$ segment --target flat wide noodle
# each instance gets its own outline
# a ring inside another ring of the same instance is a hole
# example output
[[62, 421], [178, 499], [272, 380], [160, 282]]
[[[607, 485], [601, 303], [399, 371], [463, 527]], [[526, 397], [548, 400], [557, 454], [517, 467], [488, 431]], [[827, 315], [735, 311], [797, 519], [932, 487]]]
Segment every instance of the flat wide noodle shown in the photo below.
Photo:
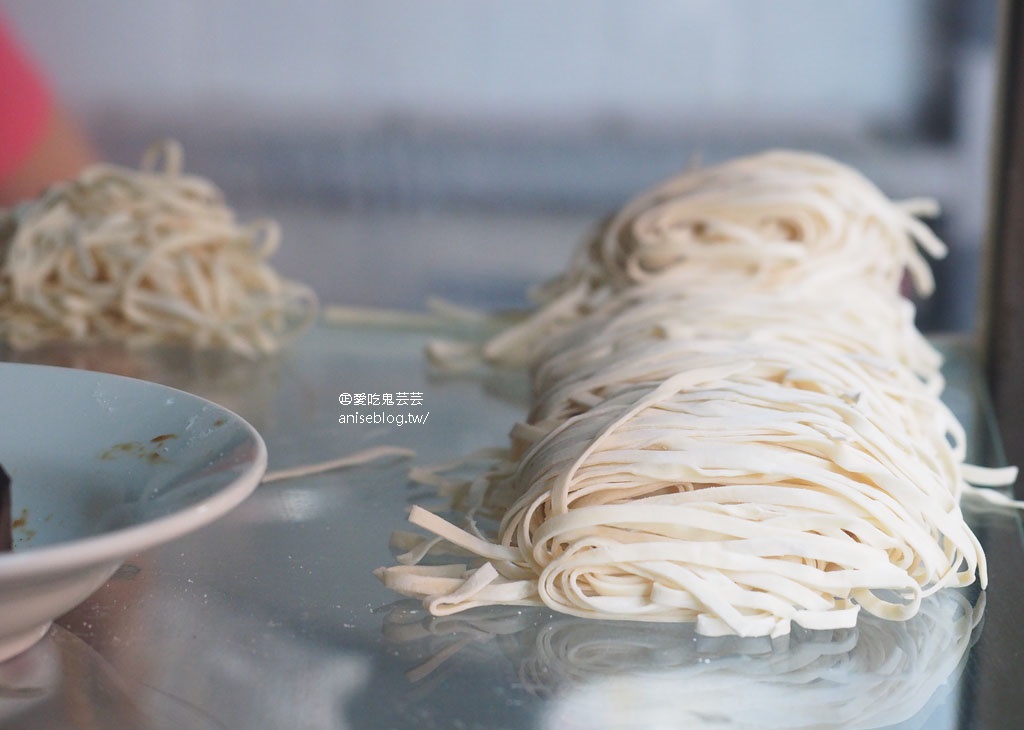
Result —
[[[851, 627], [861, 609], [886, 619], [905, 620], [917, 614], [923, 598], [943, 588], [987, 581], [984, 552], [959, 510], [968, 477], [980, 484], [1007, 483], [1017, 472], [966, 466], [964, 430], [942, 401], [941, 357], [914, 327], [914, 308], [899, 292], [906, 270], [924, 294], [933, 284], [919, 247], [940, 256], [946, 248], [912, 213], [928, 211], [927, 204], [894, 204], [854, 171], [824, 157], [775, 151], [682, 175], [633, 200], [579, 253], [568, 273], [542, 289], [537, 311], [486, 344], [480, 355], [497, 364], [526, 364], [532, 375], [532, 408], [487, 474], [444, 487], [468, 515], [461, 528], [417, 508], [412, 521], [479, 559], [438, 580], [434, 568], [408, 565], [377, 571], [385, 584], [422, 600], [437, 616], [488, 603], [537, 603], [577, 616], [694, 623], [701, 634], [781, 635], [795, 623], [812, 630]], [[496, 519], [498, 528], [487, 534], [476, 525], [481, 516]], [[405, 562], [437, 551], [431, 548], [407, 553]]]

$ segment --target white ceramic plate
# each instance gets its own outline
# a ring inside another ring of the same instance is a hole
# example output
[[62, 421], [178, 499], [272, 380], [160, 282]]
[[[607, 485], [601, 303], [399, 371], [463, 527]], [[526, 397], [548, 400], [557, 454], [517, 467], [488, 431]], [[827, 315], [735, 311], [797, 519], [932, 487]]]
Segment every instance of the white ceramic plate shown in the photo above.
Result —
[[0, 661], [24, 650], [44, 634], [52, 620], [74, 607], [102, 585], [128, 556], [183, 535], [219, 518], [246, 498], [258, 484], [266, 468], [266, 445], [254, 428], [234, 413], [202, 398], [175, 389], [135, 379], [87, 371], [36, 365], [0, 363], [0, 462], [12, 479], [15, 551], [0, 554]]

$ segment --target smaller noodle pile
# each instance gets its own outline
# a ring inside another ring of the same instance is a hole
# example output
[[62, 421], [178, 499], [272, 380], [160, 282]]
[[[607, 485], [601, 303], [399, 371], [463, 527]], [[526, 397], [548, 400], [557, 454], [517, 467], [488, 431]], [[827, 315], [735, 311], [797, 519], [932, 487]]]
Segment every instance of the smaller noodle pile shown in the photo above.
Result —
[[73, 180], [54, 185], [37, 198], [0, 212], [0, 333], [13, 348], [26, 349], [58, 338], [76, 341], [121, 340], [133, 344], [182, 341], [196, 348], [226, 348], [249, 357], [273, 352], [315, 320], [318, 299], [309, 287], [281, 278], [266, 261], [280, 244], [278, 224], [267, 219], [240, 225], [219, 189], [204, 178], [183, 174], [181, 145], [164, 142], [147, 149], [139, 171], [101, 163], [90, 167]]

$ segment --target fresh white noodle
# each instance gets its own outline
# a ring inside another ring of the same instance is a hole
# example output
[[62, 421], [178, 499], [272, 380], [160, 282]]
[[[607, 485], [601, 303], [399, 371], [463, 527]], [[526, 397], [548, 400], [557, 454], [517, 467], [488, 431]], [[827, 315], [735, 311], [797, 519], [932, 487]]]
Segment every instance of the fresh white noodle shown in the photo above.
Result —
[[[632, 201], [578, 253], [568, 272], [540, 290], [536, 311], [485, 344], [479, 355], [489, 362], [531, 368], [531, 412], [512, 431], [511, 444], [480, 477], [439, 482], [467, 516], [462, 528], [416, 506], [408, 519], [436, 537], [377, 575], [398, 592], [420, 597], [432, 614], [442, 615], [485, 604], [539, 604], [580, 617], [693, 622], [701, 635], [780, 636], [795, 623], [812, 630], [852, 627], [860, 608], [880, 618], [905, 620], [917, 614], [923, 598], [944, 588], [987, 581], [984, 552], [959, 510], [970, 479], [985, 485], [1011, 483], [1016, 470], [988, 471], [967, 465], [964, 429], [942, 401], [941, 357], [913, 326], [914, 307], [899, 294], [905, 271], [923, 295], [934, 285], [919, 247], [940, 256], [946, 248], [914, 215], [935, 210], [927, 202], [893, 203], [863, 177], [835, 161], [804, 153], [772, 152], [681, 175]], [[477, 559], [443, 566], [416, 564], [435, 549], [438, 538]], [[481, 516], [499, 520], [493, 532], [477, 525]]]
[[54, 185], [37, 198], [0, 212], [0, 333], [13, 348], [29, 348], [53, 339], [92, 340], [117, 339], [139, 344], [161, 341], [182, 341], [198, 348], [222, 347], [250, 356], [272, 352], [314, 320], [317, 309], [316, 297], [308, 287], [280, 278], [266, 261], [280, 244], [278, 224], [267, 219], [241, 225], [225, 204], [220, 190], [204, 178], [183, 174], [181, 146], [168, 141], [147, 150], [139, 171], [101, 163], [90, 167], [74, 179]]
[[355, 452], [346, 456], [319, 462], [305, 464], [266, 472], [261, 481], [262, 484], [266, 484], [300, 478], [348, 468], [362, 466], [384, 458], [410, 458], [415, 456], [415, 452], [407, 448], [392, 446], [376, 446]]

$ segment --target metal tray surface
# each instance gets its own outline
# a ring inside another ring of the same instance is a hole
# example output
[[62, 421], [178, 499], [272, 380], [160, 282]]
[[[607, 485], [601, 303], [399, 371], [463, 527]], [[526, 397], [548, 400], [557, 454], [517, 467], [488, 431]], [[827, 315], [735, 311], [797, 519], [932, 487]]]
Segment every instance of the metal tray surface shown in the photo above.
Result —
[[[1024, 696], [1016, 680], [1024, 637], [1018, 611], [1024, 567], [1019, 516], [991, 510], [968, 515], [990, 558], [989, 590], [946, 591], [927, 601], [917, 618], [899, 625], [864, 616], [855, 629], [829, 632], [796, 631], [784, 639], [712, 639], [696, 636], [690, 626], [576, 619], [538, 609], [492, 608], [437, 619], [380, 586], [371, 570], [393, 563], [388, 541], [413, 502], [431, 503], [430, 491], [407, 481], [408, 461], [383, 460], [364, 466], [264, 485], [224, 519], [171, 543], [133, 556], [93, 597], [59, 620], [40, 644], [0, 667], [0, 726], [3, 730], [210, 728], [402, 729], [505, 728], [916, 728], [930, 730], [1005, 728], [1024, 717]], [[3, 359], [57, 364], [127, 374], [188, 390], [233, 410], [255, 426], [267, 442], [271, 470], [342, 456], [365, 447], [388, 444], [416, 449], [415, 463], [431, 464], [505, 442], [510, 426], [524, 411], [522, 378], [436, 378], [422, 360], [426, 333], [317, 326], [280, 356], [258, 361], [176, 349], [54, 346], [27, 353], [0, 351]], [[979, 463], [998, 464], [1001, 458], [973, 348], [967, 340], [939, 340], [947, 356], [948, 400], [972, 434], [971, 455]], [[343, 394], [406, 394], [405, 405], [342, 405]], [[340, 415], [380, 412], [382, 423], [339, 423]], [[398, 414], [428, 414], [422, 423], [383, 422]]]

